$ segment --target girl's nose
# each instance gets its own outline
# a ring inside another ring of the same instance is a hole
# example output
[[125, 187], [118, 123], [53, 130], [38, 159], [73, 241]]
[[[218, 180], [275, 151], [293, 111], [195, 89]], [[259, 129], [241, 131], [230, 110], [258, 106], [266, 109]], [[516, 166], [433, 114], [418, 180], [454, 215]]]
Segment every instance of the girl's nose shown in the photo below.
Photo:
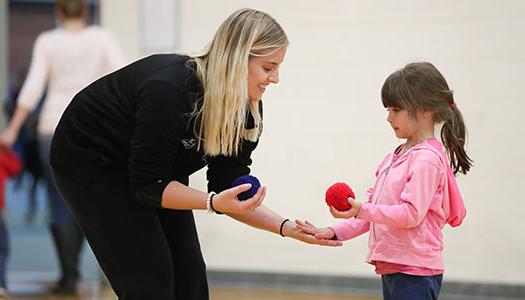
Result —
[[386, 117], [387, 122], [392, 123], [392, 116], [390, 110], [387, 114], [387, 119]]

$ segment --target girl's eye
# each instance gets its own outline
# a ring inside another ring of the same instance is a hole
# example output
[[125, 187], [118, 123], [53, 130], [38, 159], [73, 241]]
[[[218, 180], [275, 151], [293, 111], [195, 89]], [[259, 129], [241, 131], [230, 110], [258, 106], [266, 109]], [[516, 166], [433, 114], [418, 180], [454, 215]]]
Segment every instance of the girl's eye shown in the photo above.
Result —
[[267, 68], [265, 67], [263, 68], [265, 72], [270, 72], [273, 70], [271, 68]]

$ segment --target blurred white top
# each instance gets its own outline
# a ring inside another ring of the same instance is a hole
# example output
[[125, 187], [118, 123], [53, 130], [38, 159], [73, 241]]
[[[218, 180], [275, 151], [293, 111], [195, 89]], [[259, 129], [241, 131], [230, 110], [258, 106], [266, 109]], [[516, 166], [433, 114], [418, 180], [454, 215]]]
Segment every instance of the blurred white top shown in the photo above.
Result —
[[46, 98], [41, 111], [38, 127], [39, 134], [53, 134], [63, 112], [76, 93], [98, 78], [123, 66], [125, 62], [124, 57], [120, 48], [114, 39], [108, 32], [97, 26], [88, 26], [83, 31], [70, 31], [59, 28], [41, 33], [36, 39], [33, 51], [31, 63], [28, 74], [18, 98], [17, 105], [33, 111], [42, 96], [47, 83], [48, 88]]

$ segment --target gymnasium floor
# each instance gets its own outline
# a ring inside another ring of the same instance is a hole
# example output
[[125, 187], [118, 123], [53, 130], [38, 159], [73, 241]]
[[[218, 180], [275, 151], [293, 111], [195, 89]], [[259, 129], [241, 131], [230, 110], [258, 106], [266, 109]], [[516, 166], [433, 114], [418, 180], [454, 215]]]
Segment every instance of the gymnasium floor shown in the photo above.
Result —
[[[96, 281], [90, 281], [81, 283], [79, 290], [78, 296], [58, 296], [49, 294], [46, 292], [49, 286], [49, 283], [21, 282], [16, 282], [11, 284], [10, 299], [15, 300], [72, 300], [76, 299], [81, 300], [115, 300], [117, 299], [113, 293], [109, 288], [102, 288]], [[322, 294], [276, 291], [246, 289], [238, 289], [212, 288], [210, 292], [210, 300], [300, 300], [379, 300], [379, 298], [369, 297], [360, 297], [348, 295]]]

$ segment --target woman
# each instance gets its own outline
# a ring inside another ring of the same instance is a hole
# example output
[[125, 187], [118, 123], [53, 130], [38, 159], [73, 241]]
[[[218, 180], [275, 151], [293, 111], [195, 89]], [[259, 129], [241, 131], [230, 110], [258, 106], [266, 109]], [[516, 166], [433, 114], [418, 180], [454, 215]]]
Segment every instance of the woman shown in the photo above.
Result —
[[22, 126], [37, 106], [47, 85], [47, 92], [39, 118], [38, 129], [38, 141], [50, 209], [50, 228], [58, 257], [61, 271], [60, 279], [52, 291], [58, 293], [73, 294], [79, 277], [79, 258], [84, 237], [64, 201], [57, 191], [52, 180], [48, 160], [52, 136], [62, 114], [74, 95], [87, 85], [99, 77], [117, 69], [124, 64], [124, 58], [116, 42], [108, 32], [97, 26], [88, 26], [86, 22], [87, 8], [83, 0], [56, 0], [56, 17], [60, 21], [61, 27], [41, 33], [35, 41], [29, 72], [18, 98], [15, 112], [6, 129], [0, 137], [0, 147], [11, 148], [19, 133]]
[[[56, 185], [72, 209], [113, 289], [120, 299], [208, 299], [206, 273], [192, 213], [193, 209], [203, 209], [228, 215], [251, 226], [307, 242], [333, 246], [341, 244], [336, 241], [318, 241], [312, 236], [300, 232], [297, 227], [261, 204], [267, 188], [261, 187], [253, 197], [241, 203], [236, 195], [250, 188], [249, 183], [230, 189], [232, 181], [239, 176], [249, 174], [250, 156], [257, 145], [262, 129], [262, 96], [268, 85], [279, 83], [279, 68], [285, 56], [288, 40], [280, 25], [266, 13], [250, 9], [241, 9], [229, 16], [219, 28], [208, 49], [203, 54], [192, 57], [168, 54], [147, 57], [98, 80], [77, 94], [63, 115], [52, 142], [51, 161]], [[208, 194], [188, 187], [188, 176], [207, 165]]]

